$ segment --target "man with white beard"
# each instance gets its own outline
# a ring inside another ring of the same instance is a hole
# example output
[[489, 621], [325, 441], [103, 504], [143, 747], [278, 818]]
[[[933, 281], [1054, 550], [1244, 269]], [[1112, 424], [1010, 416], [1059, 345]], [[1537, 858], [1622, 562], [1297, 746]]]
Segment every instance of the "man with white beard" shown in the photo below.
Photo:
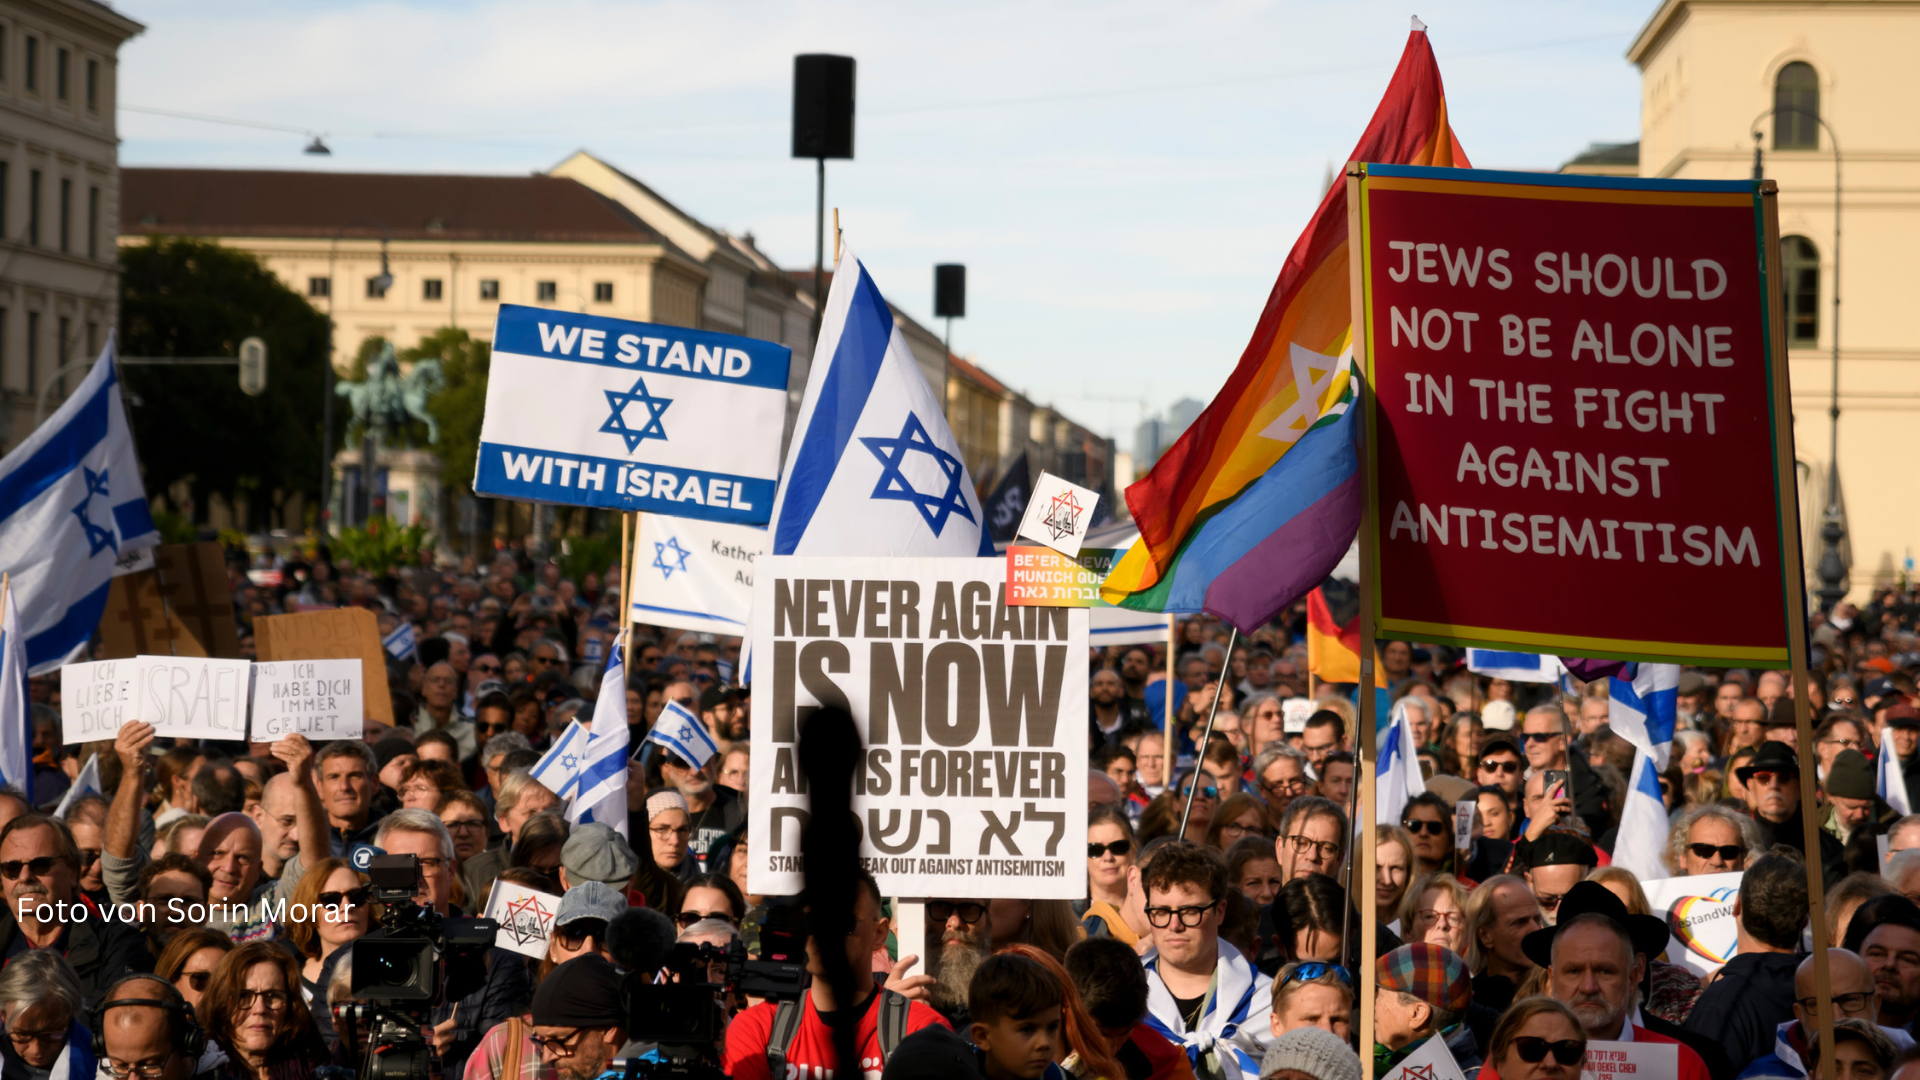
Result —
[[944, 1016], [956, 1031], [966, 1031], [969, 1024], [968, 993], [973, 974], [992, 949], [991, 919], [987, 902], [967, 899], [939, 899], [925, 901], [925, 955], [929, 958], [923, 974], [904, 975], [920, 958], [912, 956], [902, 957], [885, 987], [914, 1000], [926, 1001]]

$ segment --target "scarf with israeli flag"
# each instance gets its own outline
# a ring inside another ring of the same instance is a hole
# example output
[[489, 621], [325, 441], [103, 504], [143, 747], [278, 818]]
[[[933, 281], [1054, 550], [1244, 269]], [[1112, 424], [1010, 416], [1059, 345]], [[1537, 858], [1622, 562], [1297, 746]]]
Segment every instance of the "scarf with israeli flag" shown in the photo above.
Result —
[[[1196, 1075], [1214, 1075], [1226, 1080], [1257, 1079], [1267, 1043], [1272, 1041], [1270, 1018], [1272, 1006], [1271, 979], [1257, 970], [1231, 943], [1219, 939], [1215, 974], [1196, 1025], [1189, 1029], [1173, 996], [1160, 975], [1157, 950], [1149, 950], [1142, 958], [1149, 984], [1147, 1024], [1170, 1041], [1184, 1049]], [[1211, 1069], [1202, 1060], [1211, 1056]]]
[[1889, 725], [1882, 730], [1880, 747], [1876, 760], [1876, 794], [1903, 817], [1914, 812], [1902, 769], [1901, 761], [1892, 741], [1893, 726]]

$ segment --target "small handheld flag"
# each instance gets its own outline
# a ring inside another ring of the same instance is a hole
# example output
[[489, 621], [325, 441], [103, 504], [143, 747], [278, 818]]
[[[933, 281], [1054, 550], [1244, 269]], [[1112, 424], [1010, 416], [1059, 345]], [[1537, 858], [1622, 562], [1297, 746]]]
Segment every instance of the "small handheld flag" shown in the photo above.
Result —
[[570, 798], [584, 763], [589, 731], [576, 719], [568, 725], [550, 748], [530, 770], [531, 775], [550, 791], [563, 800]]
[[1679, 664], [1641, 663], [1630, 667], [1624, 677], [1617, 675], [1609, 676], [1609, 723], [1613, 731], [1635, 745], [1649, 751], [1657, 768], [1663, 769], [1667, 761], [1677, 719], [1677, 690], [1679, 679]]
[[668, 702], [647, 737], [647, 741], [657, 744], [698, 768], [719, 752], [719, 747], [701, 718], [676, 702]]
[[603, 674], [581, 765], [575, 781], [576, 792], [567, 812], [568, 821], [577, 824], [596, 821], [609, 825], [623, 836], [628, 836], [626, 788], [629, 740], [624, 665], [624, 641], [615, 641], [608, 668]]
[[1882, 732], [1881, 743], [1876, 761], [1876, 793], [1892, 808], [1903, 816], [1913, 813], [1911, 797], [1905, 781], [1899, 756], [1894, 748], [1892, 740], [1892, 726], [1887, 726]]
[[1668, 840], [1668, 814], [1662, 799], [1659, 778], [1660, 769], [1653, 754], [1644, 746], [1637, 746], [1632, 769], [1632, 777], [1623, 806], [1612, 863], [1632, 871], [1639, 880], [1646, 881], [1673, 876], [1660, 859]]
[[91, 794], [104, 794], [100, 776], [98, 753], [91, 754], [52, 814], [55, 819], [64, 820], [73, 804], [81, 798]]
[[408, 660], [414, 658], [416, 651], [416, 638], [414, 626], [410, 621], [401, 621], [383, 640], [383, 646], [388, 654], [399, 660]]

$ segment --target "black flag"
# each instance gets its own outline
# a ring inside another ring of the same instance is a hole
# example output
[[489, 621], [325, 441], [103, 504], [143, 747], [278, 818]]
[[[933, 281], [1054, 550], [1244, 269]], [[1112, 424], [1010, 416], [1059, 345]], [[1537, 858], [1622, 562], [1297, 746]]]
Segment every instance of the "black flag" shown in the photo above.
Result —
[[1015, 538], [1032, 493], [1026, 453], [1022, 452], [1007, 468], [983, 507], [990, 538], [997, 544], [1008, 544]]

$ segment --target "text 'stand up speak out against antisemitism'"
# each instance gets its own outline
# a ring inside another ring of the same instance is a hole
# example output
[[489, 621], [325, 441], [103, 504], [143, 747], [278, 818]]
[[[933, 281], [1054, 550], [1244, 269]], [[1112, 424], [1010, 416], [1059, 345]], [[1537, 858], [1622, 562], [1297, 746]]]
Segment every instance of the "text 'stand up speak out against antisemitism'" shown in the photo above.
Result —
[[754, 710], [749, 884], [755, 892], [792, 893], [802, 889], [804, 869], [799, 844], [808, 799], [795, 748], [808, 716], [821, 705], [847, 708], [858, 722], [867, 747], [856, 774], [854, 804], [862, 832], [862, 860], [888, 895], [1073, 899], [1084, 895], [1087, 679], [1088, 616], [1085, 610], [1007, 606], [1003, 559], [869, 559], [766, 556], [755, 567], [754, 694], [767, 707]]

